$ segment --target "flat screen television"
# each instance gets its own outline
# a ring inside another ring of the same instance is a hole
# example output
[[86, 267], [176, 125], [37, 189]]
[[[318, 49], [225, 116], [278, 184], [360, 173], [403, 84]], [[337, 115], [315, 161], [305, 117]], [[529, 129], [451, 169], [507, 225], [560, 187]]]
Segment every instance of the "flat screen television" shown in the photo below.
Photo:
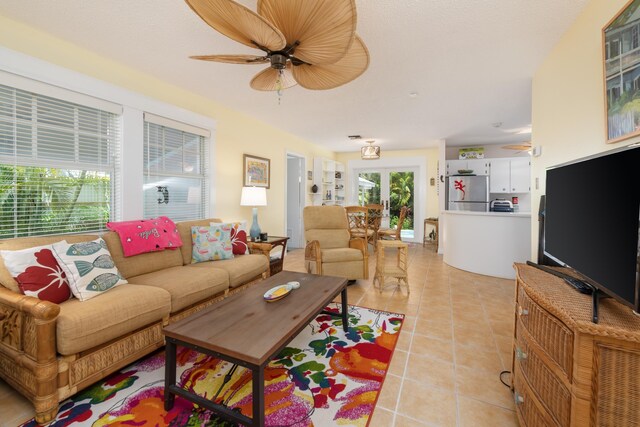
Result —
[[640, 249], [639, 238], [640, 216], [640, 148], [631, 146], [549, 168], [546, 172], [546, 194], [544, 218], [544, 259], [541, 263], [568, 267], [576, 272], [587, 283], [640, 313]]

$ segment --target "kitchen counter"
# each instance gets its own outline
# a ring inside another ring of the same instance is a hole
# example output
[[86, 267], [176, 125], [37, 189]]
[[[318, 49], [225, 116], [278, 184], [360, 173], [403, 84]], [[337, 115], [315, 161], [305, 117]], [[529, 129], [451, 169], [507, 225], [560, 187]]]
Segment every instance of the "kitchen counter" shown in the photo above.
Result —
[[441, 213], [440, 227], [444, 252], [444, 262], [453, 267], [480, 274], [510, 279], [515, 279], [515, 273], [513, 267], [513, 262], [525, 262], [530, 259], [531, 237], [531, 212], [519, 212], [513, 213], [499, 212], [445, 211]]

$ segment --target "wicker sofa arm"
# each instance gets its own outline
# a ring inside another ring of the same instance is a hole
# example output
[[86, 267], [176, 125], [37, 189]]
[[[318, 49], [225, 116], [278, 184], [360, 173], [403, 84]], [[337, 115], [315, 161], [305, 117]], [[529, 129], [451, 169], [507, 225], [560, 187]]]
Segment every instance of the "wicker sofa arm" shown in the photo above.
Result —
[[16, 356], [25, 353], [38, 363], [47, 363], [56, 359], [56, 320], [61, 308], [56, 304], [25, 295], [18, 294], [0, 286], [0, 343], [5, 346], [8, 352]]
[[271, 244], [266, 243], [250, 242], [248, 242], [249, 248], [251, 254], [262, 254], [266, 256], [268, 258], [270, 258], [270, 252], [272, 248]]
[[311, 274], [310, 264], [315, 262], [316, 268], [315, 274], [322, 275], [322, 257], [319, 240], [313, 240], [308, 242], [305, 248], [305, 259], [307, 266], [307, 272]]
[[354, 249], [358, 249], [363, 253], [363, 257], [368, 257], [367, 242], [362, 238], [351, 238], [349, 242], [349, 247]]

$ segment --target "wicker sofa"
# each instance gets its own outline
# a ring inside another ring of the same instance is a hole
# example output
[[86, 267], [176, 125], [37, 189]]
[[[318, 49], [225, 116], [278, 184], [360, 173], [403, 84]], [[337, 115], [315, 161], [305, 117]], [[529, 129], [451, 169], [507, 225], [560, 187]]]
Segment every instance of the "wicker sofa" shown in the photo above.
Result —
[[[74, 298], [58, 304], [23, 295], [0, 259], [0, 369], [0, 376], [35, 405], [36, 419], [39, 423], [46, 423], [56, 415], [59, 402], [139, 358], [165, 345], [161, 327], [210, 305], [243, 288], [248, 284], [267, 276], [269, 267], [268, 257], [261, 254], [242, 255], [226, 260], [191, 264], [191, 226], [203, 226], [220, 220], [208, 219], [176, 223], [183, 242], [182, 248], [142, 254], [125, 258], [117, 234], [109, 231], [102, 236], [121, 275], [128, 280], [129, 284], [118, 286], [99, 296], [83, 302]], [[66, 235], [9, 239], [0, 241], [0, 250], [16, 250], [49, 244], [65, 239], [70, 243], [95, 240], [98, 235]]]

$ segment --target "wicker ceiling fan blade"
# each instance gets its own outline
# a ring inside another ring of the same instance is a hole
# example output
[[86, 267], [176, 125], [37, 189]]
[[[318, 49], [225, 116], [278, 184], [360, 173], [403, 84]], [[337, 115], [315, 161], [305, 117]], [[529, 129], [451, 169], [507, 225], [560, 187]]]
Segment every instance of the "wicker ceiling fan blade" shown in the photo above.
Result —
[[532, 146], [530, 142], [524, 142], [526, 143], [518, 144], [514, 144], [502, 146], [501, 148], [506, 149], [512, 150], [523, 151], [529, 150], [533, 147]]
[[272, 51], [278, 51], [285, 47], [286, 39], [277, 28], [257, 14], [244, 6], [237, 3], [232, 0], [184, 0], [200, 18], [217, 31], [238, 42], [256, 48], [256, 43], [265, 48]]
[[346, 54], [354, 39], [357, 21], [357, 16], [355, 0], [258, 0], [258, 14], [270, 22], [281, 31], [286, 38], [287, 45], [291, 46], [299, 42], [294, 53], [295, 57], [310, 64], [331, 64], [337, 62]]
[[250, 85], [253, 89], [263, 91], [274, 91], [287, 89], [297, 84], [291, 73], [291, 65], [288, 65], [287, 68], [283, 69], [281, 73], [276, 69], [270, 67], [265, 69], [254, 76], [250, 83]]
[[225, 63], [238, 64], [262, 64], [269, 63], [269, 59], [265, 56], [243, 55], [198, 55], [194, 56], [190, 56], [191, 59], [195, 59], [199, 60]]
[[354, 42], [346, 55], [339, 61], [333, 64], [319, 65], [310, 65], [304, 64], [294, 67], [292, 71], [295, 79], [301, 86], [308, 89], [319, 90], [331, 89], [347, 83], [357, 78], [368, 68], [369, 62], [369, 55], [368, 50], [362, 40], [356, 35]]

